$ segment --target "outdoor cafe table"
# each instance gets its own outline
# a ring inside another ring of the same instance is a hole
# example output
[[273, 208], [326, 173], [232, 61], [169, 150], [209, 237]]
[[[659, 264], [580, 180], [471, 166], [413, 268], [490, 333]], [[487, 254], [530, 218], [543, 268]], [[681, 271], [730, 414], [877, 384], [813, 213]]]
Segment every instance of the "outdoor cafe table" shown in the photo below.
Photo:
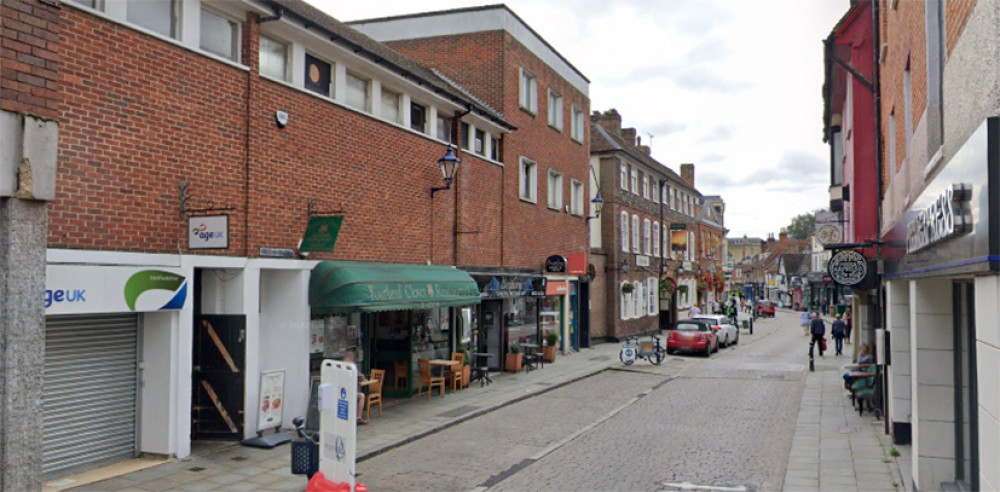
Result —
[[473, 361], [473, 369], [475, 373], [473, 380], [478, 379], [480, 380], [481, 386], [491, 384], [492, 380], [489, 376], [488, 358], [493, 358], [494, 354], [488, 353], [472, 353]]
[[454, 373], [455, 369], [454, 366], [460, 363], [454, 360], [446, 359], [433, 359], [429, 361], [430, 366], [439, 367], [439, 376], [443, 377], [445, 368], [450, 368]]
[[519, 345], [525, 350], [525, 358], [528, 363], [524, 366], [528, 372], [539, 368], [535, 366], [535, 362], [541, 360], [539, 355], [540, 345], [526, 342]]

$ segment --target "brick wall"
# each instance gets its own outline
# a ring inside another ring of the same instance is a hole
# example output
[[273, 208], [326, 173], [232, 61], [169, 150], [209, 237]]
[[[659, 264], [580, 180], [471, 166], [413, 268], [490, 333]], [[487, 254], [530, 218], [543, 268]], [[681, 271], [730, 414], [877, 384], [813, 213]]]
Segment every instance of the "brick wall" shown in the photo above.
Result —
[[4, 0], [0, 5], [0, 109], [20, 113], [28, 113], [47, 118], [58, 117], [59, 64], [60, 56], [59, 35], [60, 27], [58, 8], [33, 0]]
[[951, 52], [961, 35], [967, 21], [976, 5], [976, 0], [949, 0], [944, 3], [945, 7], [945, 31], [947, 55], [950, 56]]
[[[459, 238], [459, 264], [538, 269], [549, 255], [588, 252], [587, 222], [582, 218], [547, 208], [547, 172], [552, 168], [563, 174], [563, 203], [570, 205], [572, 179], [583, 182], [585, 202], [588, 198], [589, 124], [585, 115], [584, 127], [585, 139], [581, 145], [570, 138], [572, 104], [589, 116], [589, 99], [577, 90], [504, 30], [459, 35], [433, 37], [389, 42], [389, 46], [427, 66], [437, 68], [502, 113], [519, 129], [504, 137], [503, 169], [471, 168], [463, 165], [460, 209], [462, 217]], [[519, 160], [522, 155], [538, 163], [537, 204], [519, 200]], [[538, 82], [538, 111], [536, 116], [519, 108], [519, 69], [523, 66], [536, 75]], [[551, 87], [563, 96], [563, 130], [559, 132], [548, 125], [547, 91]], [[493, 231], [498, 231], [503, 241], [497, 241]]]
[[[209, 58], [74, 9], [62, 9], [64, 62], [60, 100], [61, 129], [57, 199], [50, 208], [50, 247], [169, 253], [187, 250], [186, 222], [178, 216], [178, 181], [187, 179], [197, 207], [211, 200], [218, 206], [230, 205], [230, 249], [202, 254], [257, 255], [260, 247], [295, 248], [306, 226], [308, 197], [313, 197], [323, 209], [344, 208], [347, 213], [335, 253], [313, 257], [422, 263], [433, 255], [434, 264], [453, 262], [454, 202], [450, 191], [437, 194], [432, 205], [428, 189], [442, 184], [437, 160], [443, 155], [444, 145], [256, 75], [256, 23], [246, 22], [243, 49], [250, 72]], [[462, 172], [493, 165], [464, 154]], [[273, 116], [278, 109], [289, 112], [288, 127], [279, 130]]]
[[[890, 114], [895, 110], [896, 131], [895, 135], [896, 151], [895, 149], [896, 163], [889, 163], [888, 137], [884, 137], [883, 150], [883, 193], [888, 186], [890, 170], [898, 170], [906, 154], [906, 142], [904, 114], [905, 103], [904, 94], [904, 73], [909, 62], [911, 82], [911, 131], [915, 129], [926, 107], [926, 96], [927, 86], [926, 63], [925, 7], [923, 2], [909, 1], [898, 1], [895, 9], [889, 9], [887, 1], [883, 0], [879, 8], [883, 19], [880, 35], [881, 42], [889, 45], [887, 55], [880, 67], [881, 102], [881, 135], [888, 135]], [[950, 10], [953, 1], [946, 2]]]

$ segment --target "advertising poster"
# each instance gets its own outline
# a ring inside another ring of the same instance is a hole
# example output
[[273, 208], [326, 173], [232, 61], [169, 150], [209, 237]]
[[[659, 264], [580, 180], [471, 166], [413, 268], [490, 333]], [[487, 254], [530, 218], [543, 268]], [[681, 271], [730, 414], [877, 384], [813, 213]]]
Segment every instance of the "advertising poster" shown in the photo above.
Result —
[[284, 370], [264, 372], [261, 374], [259, 415], [257, 427], [258, 432], [268, 429], [280, 427], [282, 421]]

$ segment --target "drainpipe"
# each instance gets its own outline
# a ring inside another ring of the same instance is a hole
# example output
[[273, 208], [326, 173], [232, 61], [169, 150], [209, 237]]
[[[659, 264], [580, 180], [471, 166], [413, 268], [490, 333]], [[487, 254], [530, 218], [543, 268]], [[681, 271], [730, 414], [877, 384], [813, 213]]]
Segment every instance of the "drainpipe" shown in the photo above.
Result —
[[[458, 265], [458, 240], [459, 232], [460, 204], [459, 195], [461, 187], [459, 182], [460, 176], [456, 173], [454, 177], [455, 184], [454, 197], [454, 210], [453, 235], [453, 265]], [[461, 119], [471, 113], [473, 109], [472, 105], [468, 104], [466, 110], [456, 116], [455, 121], [456, 122], [454, 131], [458, 133], [460, 138], [458, 148], [460, 153], [462, 140], [461, 129]]]

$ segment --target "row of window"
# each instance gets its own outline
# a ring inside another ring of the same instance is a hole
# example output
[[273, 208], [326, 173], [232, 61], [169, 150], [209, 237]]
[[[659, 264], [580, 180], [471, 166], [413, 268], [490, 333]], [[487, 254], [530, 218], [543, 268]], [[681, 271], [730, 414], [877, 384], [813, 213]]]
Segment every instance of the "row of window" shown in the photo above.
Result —
[[[582, 216], [584, 212], [584, 191], [582, 182], [575, 179], [570, 179], [570, 199], [568, 204], [564, 204], [564, 179], [563, 174], [551, 168], [548, 170], [547, 191], [547, 207], [556, 210], [563, 210], [564, 206], [568, 206], [568, 211], [574, 215]], [[538, 166], [536, 162], [524, 157], [520, 158], [519, 196], [522, 200], [537, 203]]]
[[[530, 71], [521, 66], [520, 70], [519, 95], [519, 103], [520, 107], [534, 115], [538, 113], [538, 84], [537, 77]], [[555, 89], [549, 87], [547, 101], [548, 125], [561, 132], [564, 130], [564, 117], [563, 96]], [[586, 119], [585, 111], [575, 105], [571, 105], [570, 118], [571, 123], [570, 132], [571, 139], [583, 144]]]
[[623, 163], [620, 167], [620, 188], [625, 191], [629, 191], [634, 194], [657, 203], [662, 203], [677, 212], [692, 217], [696, 215], [696, 198], [683, 190], [668, 183], [667, 185], [658, 191], [656, 190], [657, 184], [656, 180], [653, 176]]
[[[687, 231], [671, 231], [666, 223], [661, 227], [660, 222], [642, 218], [640, 231], [640, 217], [634, 214], [630, 216], [628, 212], [622, 211], [619, 218], [621, 251], [625, 253], [631, 253], [662, 258], [682, 259], [688, 261], [695, 261], [695, 236], [693, 232]], [[682, 235], [684, 240], [674, 240], [674, 234]], [[661, 236], [663, 249], [661, 256]]]
[[[624, 320], [641, 318], [647, 316], [657, 316], [659, 311], [658, 300], [658, 280], [654, 276], [646, 279], [645, 283], [639, 281], [631, 282], [625, 281], [621, 283], [619, 287], [620, 297], [619, 301], [620, 309], [620, 319]], [[631, 292], [626, 292], [626, 285], [631, 285]]]
[[[299, 60], [303, 61], [302, 86], [307, 90], [327, 98], [335, 99], [352, 108], [449, 143], [455, 144], [453, 118], [437, 112], [436, 108], [413, 100], [401, 91], [396, 91], [369, 78], [342, 67], [339, 74], [336, 64], [306, 51]], [[239, 50], [242, 22], [219, 11], [204, 8], [209, 2], [201, 1], [199, 46], [201, 50], [238, 63], [242, 60]], [[182, 0], [125, 0], [114, 3], [116, 11], [124, 7], [124, 20], [165, 37], [179, 39], [178, 24]], [[292, 44], [261, 33], [259, 41], [259, 71], [261, 75], [288, 83], [292, 82]], [[501, 139], [469, 123], [461, 122], [461, 145], [463, 149], [499, 162]], [[104, 11], [110, 8], [102, 0], [71, 0], [86, 7]]]

